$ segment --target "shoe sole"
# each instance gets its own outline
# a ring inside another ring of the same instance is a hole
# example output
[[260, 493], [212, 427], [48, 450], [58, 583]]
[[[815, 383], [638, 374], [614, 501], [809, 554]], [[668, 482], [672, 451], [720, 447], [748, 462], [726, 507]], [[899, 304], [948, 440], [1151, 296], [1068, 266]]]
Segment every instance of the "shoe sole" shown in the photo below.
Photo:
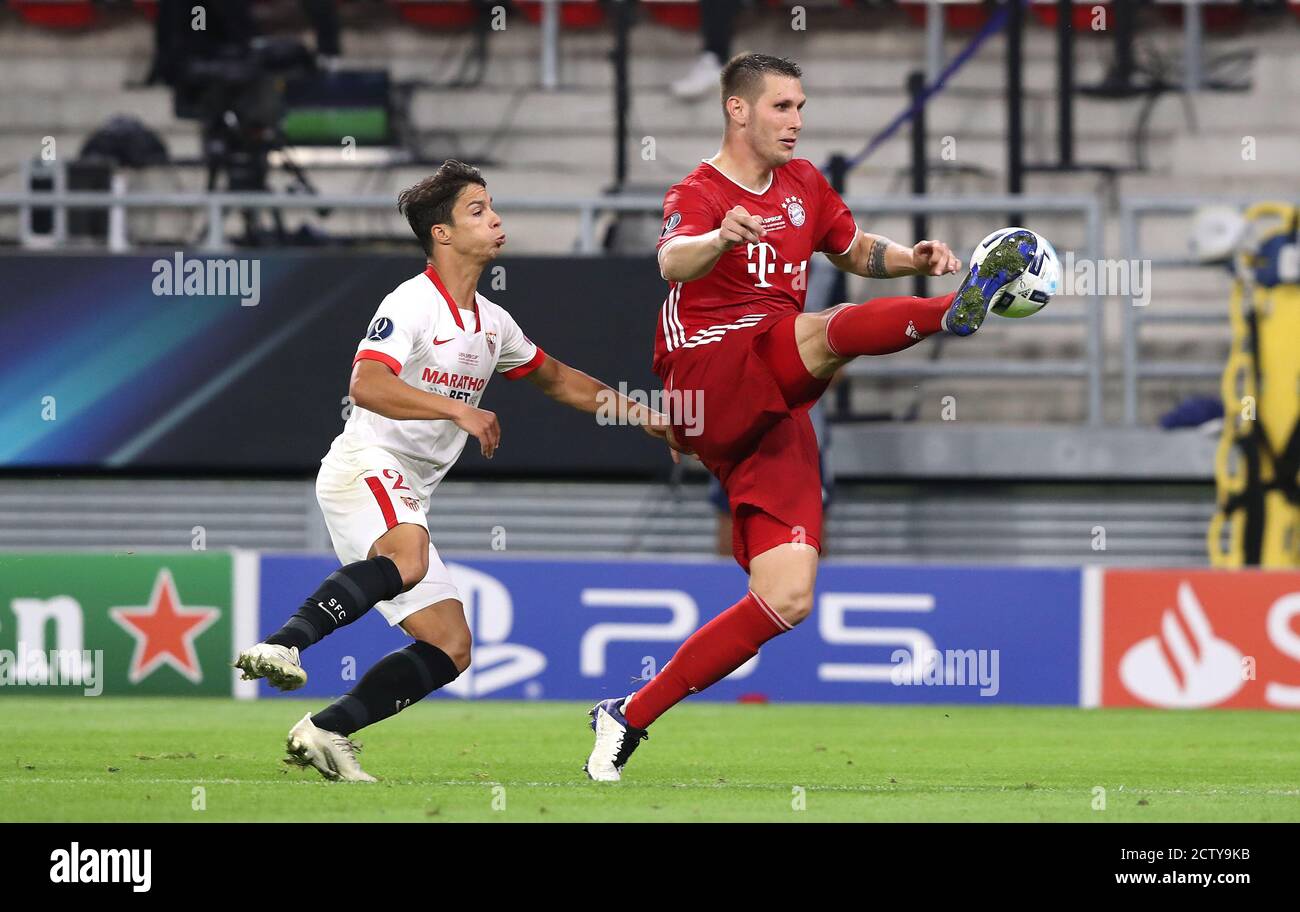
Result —
[[[615, 775], [613, 778], [599, 779], [592, 775], [589, 769], [590, 757], [581, 769], [588, 777], [590, 781], [609, 782], [616, 782], [621, 781], [621, 770], [615, 770]], [[597, 713], [600, 708], [599, 704], [587, 713], [591, 719], [589, 726], [594, 733], [596, 731], [597, 719]]]
[[[949, 328], [956, 326], [970, 329], [970, 334], [978, 330], [991, 308], [996, 291], [987, 295], [979, 280], [984, 279], [984, 285], [996, 285], [999, 291], [1021, 275], [1030, 263], [1019, 250], [1019, 243], [1027, 237], [1033, 237], [1022, 233], [1014, 233], [1001, 240], [986, 256], [979, 268], [976, 280], [961, 292], [949, 320]], [[1000, 282], [996, 281], [1003, 272], [1007, 276]]]
[[593, 775], [591, 773], [589, 769], [589, 763], [584, 763], [582, 770], [587, 776], [589, 780], [601, 782], [616, 782], [621, 781], [621, 772], [616, 771], [616, 775], [612, 778], [598, 779]]
[[329, 781], [340, 782], [378, 782], [374, 777], [353, 779], [346, 778], [331, 764], [328, 753], [317, 752], [321, 756], [324, 768], [312, 758], [313, 747], [291, 734], [286, 740], [286, 748], [288, 755], [283, 761], [288, 764], [301, 767], [314, 769]]
[[291, 691], [303, 687], [307, 680], [307, 673], [300, 667], [263, 658], [259, 659], [242, 654], [232, 665], [244, 672], [244, 680], [266, 679], [274, 688], [283, 691]]
[[328, 757], [324, 759], [325, 766], [323, 767], [312, 758], [312, 747], [292, 734], [287, 738], [286, 747], [289, 756], [284, 759], [286, 763], [304, 768], [311, 768], [316, 770], [326, 779], [330, 781], [341, 781], [341, 776], [338, 771], [329, 764]]

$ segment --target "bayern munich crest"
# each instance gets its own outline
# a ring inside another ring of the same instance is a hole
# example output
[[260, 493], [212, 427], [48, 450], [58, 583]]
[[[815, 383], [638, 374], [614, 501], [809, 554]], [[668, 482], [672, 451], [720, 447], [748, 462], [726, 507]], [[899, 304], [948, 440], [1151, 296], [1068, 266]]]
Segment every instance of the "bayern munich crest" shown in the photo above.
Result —
[[785, 209], [791, 224], [795, 227], [799, 227], [803, 225], [806, 219], [806, 211], [803, 205], [802, 200], [798, 197], [788, 197], [782, 204], [783, 209]]

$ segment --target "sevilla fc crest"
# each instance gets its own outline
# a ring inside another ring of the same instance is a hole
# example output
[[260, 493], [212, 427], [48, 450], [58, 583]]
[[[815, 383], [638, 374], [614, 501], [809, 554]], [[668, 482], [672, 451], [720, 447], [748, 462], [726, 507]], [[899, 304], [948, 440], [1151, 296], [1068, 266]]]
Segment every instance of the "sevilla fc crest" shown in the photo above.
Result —
[[420, 505], [418, 500], [410, 496], [402, 495], [401, 500], [410, 510], [419, 512], [420, 508]]
[[496, 341], [497, 333], [495, 332], [489, 331], [484, 333], [490, 354], [495, 355], [496, 349]]

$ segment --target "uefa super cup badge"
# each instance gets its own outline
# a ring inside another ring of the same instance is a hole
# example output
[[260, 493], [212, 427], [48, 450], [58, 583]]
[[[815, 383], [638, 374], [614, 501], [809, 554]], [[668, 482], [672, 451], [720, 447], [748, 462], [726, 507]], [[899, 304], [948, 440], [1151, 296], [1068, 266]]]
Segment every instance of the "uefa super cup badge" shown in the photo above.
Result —
[[806, 219], [806, 212], [801, 199], [796, 196], [785, 198], [781, 206], [786, 212], [790, 222], [795, 227], [799, 227], [803, 225]]

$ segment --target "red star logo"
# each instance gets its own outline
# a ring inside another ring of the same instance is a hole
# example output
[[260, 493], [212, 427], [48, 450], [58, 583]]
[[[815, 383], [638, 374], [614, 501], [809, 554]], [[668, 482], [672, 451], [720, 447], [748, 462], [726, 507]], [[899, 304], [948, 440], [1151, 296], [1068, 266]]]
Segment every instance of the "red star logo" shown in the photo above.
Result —
[[138, 683], [166, 663], [195, 684], [202, 682], [202, 671], [194, 647], [194, 640], [220, 616], [220, 609], [215, 607], [182, 606], [170, 571], [165, 568], [159, 571], [147, 605], [112, 607], [109, 612], [114, 621], [135, 638], [135, 647], [128, 675], [131, 683]]

